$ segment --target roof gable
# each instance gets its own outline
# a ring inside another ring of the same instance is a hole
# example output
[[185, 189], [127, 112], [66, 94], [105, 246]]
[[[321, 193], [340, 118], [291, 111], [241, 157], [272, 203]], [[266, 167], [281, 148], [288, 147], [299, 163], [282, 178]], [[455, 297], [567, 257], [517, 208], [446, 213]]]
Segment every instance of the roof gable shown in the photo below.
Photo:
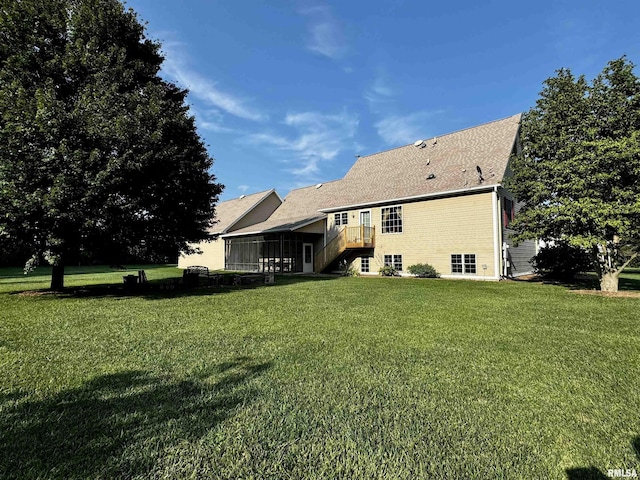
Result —
[[233, 234], [261, 232], [292, 231], [324, 218], [325, 214], [319, 211], [324, 206], [339, 192], [341, 180], [336, 180], [293, 190], [287, 195], [281, 204], [265, 222], [234, 231]]
[[[209, 232], [213, 234], [220, 234], [229, 232], [234, 226], [269, 198], [273, 196], [278, 204], [282, 203], [282, 199], [273, 188], [269, 190], [248, 195], [243, 195], [237, 198], [219, 203], [216, 207], [214, 220], [216, 223]], [[270, 210], [267, 215], [273, 212]]]

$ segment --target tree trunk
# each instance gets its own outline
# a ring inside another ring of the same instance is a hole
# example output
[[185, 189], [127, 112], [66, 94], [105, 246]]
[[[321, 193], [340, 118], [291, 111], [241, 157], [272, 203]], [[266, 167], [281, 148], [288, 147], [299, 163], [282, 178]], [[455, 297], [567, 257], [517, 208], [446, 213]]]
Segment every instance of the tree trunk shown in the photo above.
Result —
[[600, 281], [600, 285], [601, 291], [610, 292], [617, 292], [618, 290], [619, 276], [619, 272], [607, 272], [601, 274]]
[[64, 289], [64, 264], [61, 263], [52, 267], [51, 285], [50, 289], [54, 291], [60, 291]]

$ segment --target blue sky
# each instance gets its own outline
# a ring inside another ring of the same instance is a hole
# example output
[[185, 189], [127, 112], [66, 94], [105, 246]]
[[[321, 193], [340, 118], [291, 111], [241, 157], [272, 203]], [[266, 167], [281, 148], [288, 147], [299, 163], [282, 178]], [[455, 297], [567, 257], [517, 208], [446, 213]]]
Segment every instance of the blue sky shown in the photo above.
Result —
[[602, 70], [606, 62], [626, 54], [633, 63], [640, 63], [640, 3], [636, 0], [545, 0], [534, 2], [509, 2], [501, 0], [434, 2], [407, 0], [332, 1], [290, 0], [130, 0], [126, 3], [147, 23], [148, 36], [161, 42], [166, 57], [162, 77], [190, 90], [189, 101], [200, 133], [215, 161], [213, 172], [226, 187], [221, 200], [275, 187], [284, 197], [290, 189], [343, 177], [358, 155], [366, 155], [523, 112], [534, 106], [543, 81], [563, 66], [590, 79]]

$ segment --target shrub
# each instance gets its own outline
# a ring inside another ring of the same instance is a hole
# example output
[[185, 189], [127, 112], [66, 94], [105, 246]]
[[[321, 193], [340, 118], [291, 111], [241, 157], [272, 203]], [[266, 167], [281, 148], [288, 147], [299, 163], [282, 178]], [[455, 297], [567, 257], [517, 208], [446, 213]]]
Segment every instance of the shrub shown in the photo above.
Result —
[[397, 271], [394, 267], [387, 265], [388, 266], [384, 266], [379, 269], [379, 273], [383, 276], [394, 276], [399, 275]]
[[341, 271], [343, 276], [354, 277], [359, 276], [359, 274], [358, 270], [354, 267], [350, 265], [350, 266]]
[[580, 248], [572, 246], [563, 242], [542, 248], [531, 260], [535, 272], [543, 277], [566, 281], [574, 278], [576, 274], [587, 271], [592, 267], [592, 263], [587, 252]]
[[418, 277], [423, 278], [437, 278], [441, 276], [432, 265], [426, 263], [422, 264], [418, 264], [412, 265], [408, 267], [408, 272]]

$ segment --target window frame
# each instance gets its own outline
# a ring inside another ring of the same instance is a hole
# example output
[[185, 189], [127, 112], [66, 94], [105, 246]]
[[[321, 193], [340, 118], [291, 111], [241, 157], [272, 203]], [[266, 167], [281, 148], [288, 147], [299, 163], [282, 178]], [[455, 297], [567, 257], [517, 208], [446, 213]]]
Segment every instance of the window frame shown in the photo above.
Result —
[[360, 257], [360, 272], [363, 273], [370, 273], [370, 257]]
[[337, 226], [348, 225], [348, 212], [338, 212], [334, 213], [334, 225]]
[[456, 275], [477, 275], [478, 266], [477, 259], [477, 254], [473, 253], [452, 253], [450, 256], [450, 260], [451, 274]]
[[403, 271], [403, 254], [384, 254], [383, 257], [383, 266], [390, 266], [399, 272]]
[[[477, 273], [477, 258], [476, 254], [464, 254], [463, 261], [464, 259], [464, 268], [465, 274], [476, 275]], [[472, 257], [473, 261], [470, 261]]]
[[[404, 230], [404, 226], [403, 205], [390, 205], [392, 206], [380, 207], [381, 231], [382, 234], [402, 234]], [[393, 209], [398, 209], [394, 212], [397, 217], [392, 220], [385, 220], [385, 210], [388, 210], [390, 215]]]

